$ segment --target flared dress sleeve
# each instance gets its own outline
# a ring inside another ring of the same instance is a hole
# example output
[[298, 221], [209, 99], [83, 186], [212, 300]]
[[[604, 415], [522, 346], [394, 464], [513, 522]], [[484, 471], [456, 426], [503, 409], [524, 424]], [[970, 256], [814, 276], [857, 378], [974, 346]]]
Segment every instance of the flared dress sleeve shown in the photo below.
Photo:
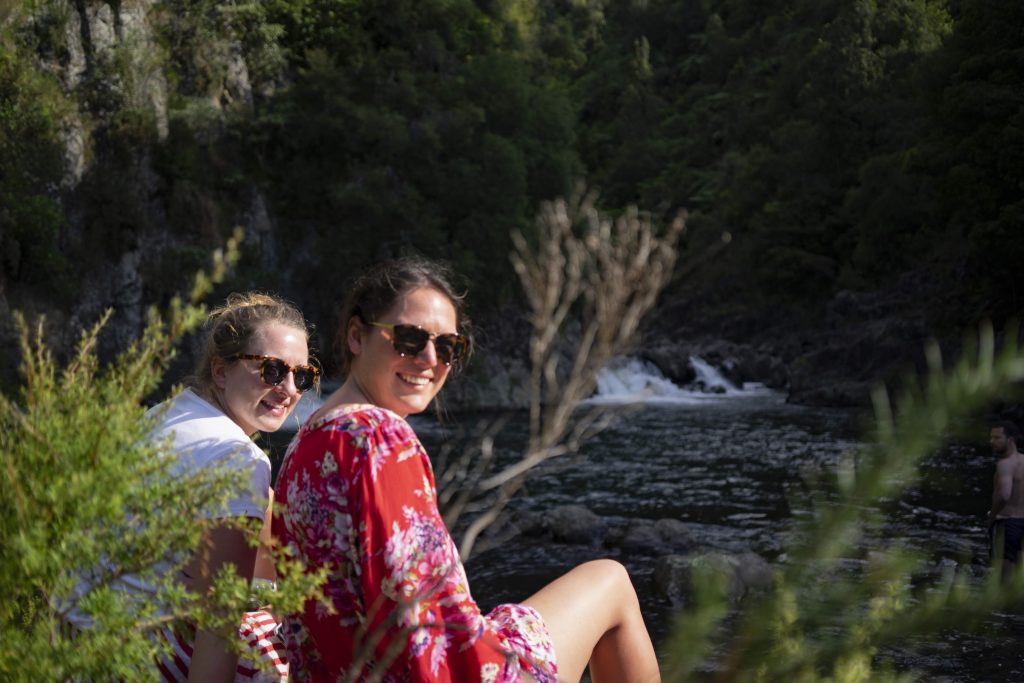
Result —
[[427, 455], [407, 422], [386, 410], [374, 409], [345, 416], [301, 436], [286, 458], [277, 490], [284, 506], [280, 521], [275, 519], [275, 530], [310, 565], [333, 568], [326, 592], [336, 613], [330, 614], [322, 606], [308, 605], [299, 623], [286, 623], [284, 631], [295, 680], [322, 680], [318, 674], [305, 679], [298, 669], [305, 667], [331, 677], [355, 667], [389, 672], [384, 681], [518, 681], [524, 668], [541, 681], [555, 681], [555, 663], [549, 637], [540, 615], [525, 605], [503, 605], [484, 616], [471, 596], [457, 549], [438, 511], [434, 477]]

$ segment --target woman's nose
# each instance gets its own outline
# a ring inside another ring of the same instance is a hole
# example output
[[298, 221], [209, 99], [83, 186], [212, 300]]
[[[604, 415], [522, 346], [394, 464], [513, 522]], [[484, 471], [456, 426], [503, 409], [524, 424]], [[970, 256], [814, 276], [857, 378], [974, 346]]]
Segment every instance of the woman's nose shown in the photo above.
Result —
[[432, 367], [438, 364], [438, 360], [436, 348], [434, 339], [429, 339], [422, 350], [416, 355], [415, 360], [424, 367]]
[[296, 387], [295, 380], [294, 371], [288, 371], [283, 380], [277, 385], [284, 389], [290, 396], [294, 396], [300, 393]]

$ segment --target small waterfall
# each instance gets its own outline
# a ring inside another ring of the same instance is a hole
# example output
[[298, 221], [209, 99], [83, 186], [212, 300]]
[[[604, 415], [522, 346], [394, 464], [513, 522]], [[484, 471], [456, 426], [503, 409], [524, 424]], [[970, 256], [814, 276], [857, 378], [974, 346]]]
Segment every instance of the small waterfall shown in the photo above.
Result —
[[590, 401], [614, 403], [625, 402], [657, 402], [694, 404], [724, 397], [763, 395], [773, 393], [757, 383], [745, 383], [744, 388], [739, 388], [703, 359], [698, 356], [691, 356], [689, 360], [696, 374], [695, 382], [686, 387], [680, 387], [665, 377], [656, 366], [649, 362], [636, 358], [616, 359], [599, 373], [596, 392]]
[[659, 369], [651, 363], [637, 358], [627, 358], [614, 361], [599, 373], [594, 400], [609, 399], [615, 401], [634, 401], [667, 399], [696, 401], [694, 392], [684, 390], [663, 376]]

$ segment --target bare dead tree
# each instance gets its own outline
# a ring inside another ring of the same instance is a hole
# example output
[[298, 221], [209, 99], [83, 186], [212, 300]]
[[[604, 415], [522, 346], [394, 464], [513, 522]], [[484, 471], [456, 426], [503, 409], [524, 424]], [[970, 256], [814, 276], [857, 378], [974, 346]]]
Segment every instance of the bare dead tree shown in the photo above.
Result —
[[[616, 219], [601, 213], [595, 206], [597, 195], [580, 187], [572, 198], [543, 203], [537, 219], [538, 239], [535, 246], [520, 232], [513, 233], [513, 264], [527, 297], [531, 327], [528, 440], [518, 461], [495, 471], [494, 437], [500, 426], [486, 427], [479, 444], [465, 451], [459, 463], [459, 474], [444, 491], [445, 519], [450, 529], [465, 512], [479, 512], [463, 534], [459, 551], [464, 562], [471, 556], [482, 532], [495, 521], [535, 468], [555, 457], [578, 453], [582, 443], [608, 425], [611, 415], [599, 406], [580, 413], [579, 405], [593, 394], [600, 370], [614, 357], [626, 353], [635, 341], [640, 324], [671, 277], [677, 254], [677, 243], [685, 227], [686, 213], [680, 211], [664, 228], [657, 225], [651, 216], [632, 207]], [[565, 345], [566, 331], [579, 327], [570, 344]]]

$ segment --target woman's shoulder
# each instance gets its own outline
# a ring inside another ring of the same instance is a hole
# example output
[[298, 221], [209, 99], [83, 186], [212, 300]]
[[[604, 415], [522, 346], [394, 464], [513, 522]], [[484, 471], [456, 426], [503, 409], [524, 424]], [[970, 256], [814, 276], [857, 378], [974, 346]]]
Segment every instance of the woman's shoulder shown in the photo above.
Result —
[[242, 430], [218, 407], [189, 388], [182, 391], [152, 408], [145, 415], [155, 421], [157, 429], [166, 430], [185, 426], [195, 429], [217, 430], [225, 434], [246, 436]]
[[399, 454], [397, 461], [404, 462], [411, 454], [422, 453], [422, 448], [413, 430], [404, 419], [392, 411], [369, 404], [347, 404], [310, 417], [290, 445], [280, 474], [285, 480], [306, 466], [321, 468], [331, 453], [329, 469], [337, 466], [344, 470], [353, 467], [360, 471], [367, 458], [376, 464], [371, 469], [375, 472], [392, 460], [387, 454]]
[[175, 434], [177, 438], [192, 441], [204, 440], [210, 443], [230, 444], [234, 447], [249, 446], [259, 450], [241, 427], [230, 418], [218, 407], [191, 389], [186, 389], [178, 394], [148, 411], [157, 421], [154, 432], [158, 434]]
[[320, 415], [315, 415], [302, 427], [300, 435], [322, 432], [334, 433], [339, 432], [348, 432], [364, 434], [369, 431], [384, 435], [405, 434], [415, 436], [407, 421], [397, 414], [385, 408], [371, 404], [346, 404], [327, 411]]
[[216, 463], [247, 469], [255, 464], [269, 467], [269, 458], [241, 428], [216, 407], [190, 389], [187, 389], [149, 411], [156, 422], [150, 436], [156, 440], [169, 439], [172, 451], [182, 464], [199, 467]]
[[392, 452], [404, 453], [423, 450], [414, 431], [406, 420], [392, 411], [370, 404], [347, 404], [330, 410], [320, 415], [315, 415], [305, 423], [293, 441], [289, 450], [302, 459], [312, 456], [319, 458], [326, 449], [340, 454], [350, 453], [354, 456], [361, 454], [376, 454]]

